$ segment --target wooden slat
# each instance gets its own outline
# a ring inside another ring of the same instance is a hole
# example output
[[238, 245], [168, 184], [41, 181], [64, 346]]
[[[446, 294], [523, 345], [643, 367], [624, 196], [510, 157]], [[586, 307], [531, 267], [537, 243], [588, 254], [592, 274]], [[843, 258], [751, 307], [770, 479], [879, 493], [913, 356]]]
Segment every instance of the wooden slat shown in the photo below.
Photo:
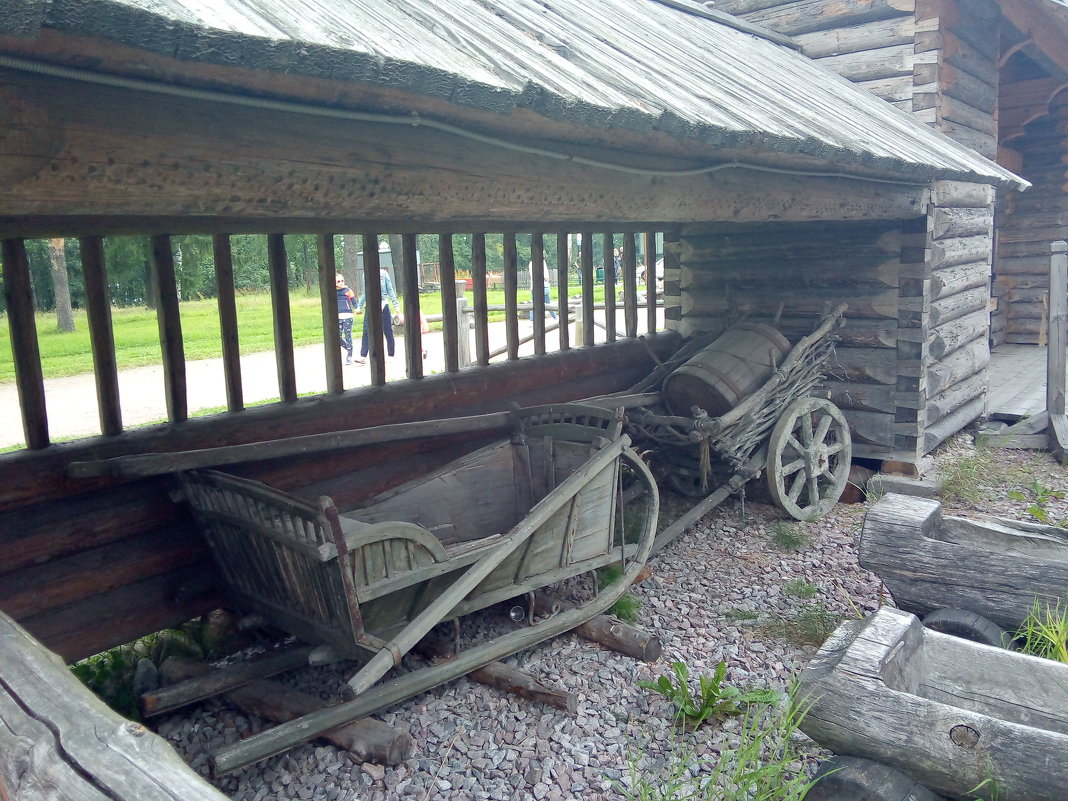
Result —
[[593, 233], [586, 231], [581, 234], [581, 248], [580, 263], [582, 290], [582, 345], [589, 348], [594, 345], [595, 329], [593, 246]]
[[419, 289], [419, 277], [416, 236], [412, 234], [403, 234], [401, 238], [402, 244], [402, 263], [404, 294], [402, 300], [404, 313], [406, 362], [407, 378], [421, 378], [423, 374], [423, 349], [421, 325]]
[[332, 234], [322, 234], [317, 236], [318, 276], [324, 336], [325, 362], [328, 392], [339, 393], [344, 392], [344, 379], [341, 358], [341, 342], [338, 321], [337, 294], [335, 281], [337, 272], [336, 258], [334, 248], [334, 238]]
[[605, 280], [604, 284], [606, 337], [608, 342], [614, 342], [616, 338], [616, 280], [614, 258], [614, 235], [606, 232], [603, 237]]
[[24, 432], [28, 449], [44, 448], [50, 445], [43, 379], [33, 306], [32, 288], [24, 239], [3, 239], [2, 244], [4, 275], [3, 284], [16, 377]]
[[385, 384], [385, 358], [383, 336], [384, 325], [387, 321], [383, 321], [383, 308], [380, 259], [379, 254], [377, 233], [364, 233], [362, 237], [364, 273], [364, 323], [369, 348], [368, 355], [372, 385], [381, 386]]
[[296, 401], [297, 397], [295, 363], [292, 338], [292, 324], [288, 285], [288, 263], [283, 234], [273, 233], [268, 235], [268, 257], [272, 302], [275, 354], [280, 400], [287, 403]]
[[1049, 303], [1049, 338], [1047, 348], [1046, 407], [1050, 416], [1063, 416], [1065, 412], [1065, 371], [1066, 349], [1068, 345], [1068, 296], [1068, 243], [1061, 241], [1051, 242]]
[[544, 238], [542, 233], [536, 232], [531, 234], [531, 284], [534, 348], [535, 355], [542, 355], [546, 354], [545, 335], [545, 289], [547, 277], [545, 273], [544, 252]]
[[[442, 234], [439, 238], [439, 270], [441, 281], [441, 287], [444, 349], [446, 371], [452, 373], [459, 372], [459, 354], [458, 327], [456, 303], [456, 286], [455, 267], [452, 234]], [[483, 271], [483, 288], [485, 281], [485, 276]]]
[[171, 239], [169, 235], [155, 235], [150, 238], [151, 262], [153, 270], [157, 304], [157, 320], [162, 353], [164, 385], [167, 412], [170, 422], [182, 422], [188, 418], [187, 383], [183, 342]]
[[101, 433], [106, 436], [113, 436], [122, 432], [122, 421], [117, 368], [103, 241], [102, 237], [92, 236], [79, 239], [85, 288], [89, 330], [93, 358]]
[[558, 284], [559, 350], [566, 351], [570, 349], [569, 334], [569, 307], [568, 303], [569, 283], [568, 243], [570, 235], [560, 232], [557, 236], [557, 268]]
[[515, 232], [504, 232], [503, 240], [505, 307], [505, 324], [507, 351], [507, 358], [512, 361], [518, 358], [519, 339], [518, 316], [518, 260], [516, 238]]
[[634, 234], [628, 232], [624, 237], [623, 250], [624, 321], [625, 325], [625, 335], [630, 338], [637, 337], [637, 324], [638, 320], [637, 299], [636, 250], [634, 238]]
[[228, 410], [234, 413], [244, 409], [239, 338], [236, 307], [231, 241], [229, 234], [218, 234], [213, 237], [213, 247], [217, 292], [217, 301], [219, 314], [224, 375]]
[[651, 231], [643, 234], [644, 238], [644, 249], [647, 268], [646, 272], [647, 332], [651, 334], [657, 330], [656, 287], [656, 265], [657, 257], [655, 232]]
[[471, 259], [471, 271], [473, 282], [474, 325], [475, 351], [477, 364], [484, 366], [488, 365], [490, 361], [490, 354], [488, 324], [488, 314], [486, 290], [486, 251], [485, 234], [475, 232], [472, 236]]

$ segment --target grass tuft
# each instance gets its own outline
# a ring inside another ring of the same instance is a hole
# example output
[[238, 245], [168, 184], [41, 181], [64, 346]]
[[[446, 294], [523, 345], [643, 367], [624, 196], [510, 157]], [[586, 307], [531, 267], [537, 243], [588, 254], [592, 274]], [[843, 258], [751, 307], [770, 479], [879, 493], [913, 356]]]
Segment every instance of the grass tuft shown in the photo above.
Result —
[[772, 525], [771, 536], [773, 544], [782, 551], [798, 551], [810, 545], [810, 536], [796, 523], [784, 521], [778, 521]]

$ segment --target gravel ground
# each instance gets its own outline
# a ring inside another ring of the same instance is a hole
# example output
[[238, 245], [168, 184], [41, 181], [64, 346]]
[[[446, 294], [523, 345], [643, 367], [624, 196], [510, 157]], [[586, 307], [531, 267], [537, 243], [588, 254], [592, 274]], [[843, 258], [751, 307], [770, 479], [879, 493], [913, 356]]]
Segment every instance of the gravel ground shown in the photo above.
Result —
[[[737, 503], [731, 499], [652, 559], [653, 576], [631, 590], [642, 603], [637, 624], [660, 635], [665, 651], [657, 664], [643, 664], [568, 634], [506, 659], [547, 683], [578, 694], [578, 712], [572, 715], [461, 679], [377, 714], [379, 719], [408, 731], [416, 742], [412, 758], [393, 768], [361, 763], [331, 745], [308, 744], [215, 781], [220, 790], [236, 800], [313, 799], [552, 799], [620, 799], [617, 782], [626, 781], [630, 760], [640, 758], [642, 767], [670, 760], [675, 741], [668, 701], [635, 685], [668, 671], [671, 661], [683, 661], [693, 674], [711, 674], [720, 660], [726, 660], [730, 685], [784, 689], [816, 650], [775, 636], [762, 623], [797, 620], [806, 610], [818, 620], [849, 618], [869, 613], [889, 600], [876, 577], [857, 566], [856, 545], [865, 506], [841, 504], [819, 522], [793, 523], [776, 508], [750, 501], [743, 521]], [[967, 435], [960, 435], [938, 451], [931, 468], [952, 472], [952, 465], [976, 463], [963, 483], [981, 493], [976, 499], [947, 501], [947, 508], [1026, 517], [1025, 505], [1006, 495], [1011, 486], [1027, 488], [1032, 480], [1056, 489], [1068, 488], [1068, 473], [1046, 454], [1005, 450], [978, 459]], [[207, 752], [265, 726], [213, 700], [162, 720], [157, 728], [198, 771], [207, 774]], [[304, 669], [286, 680], [328, 698], [339, 691], [346, 670], [338, 667]], [[716, 755], [735, 723], [706, 725], [686, 739], [698, 759]], [[775, 545], [775, 534], [784, 524], [807, 541], [798, 550], [785, 550]], [[1068, 517], [1068, 502], [1054, 498], [1048, 507], [1056, 517]], [[822, 753], [811, 741], [801, 742], [814, 763]], [[800, 598], [801, 587], [814, 595]]]

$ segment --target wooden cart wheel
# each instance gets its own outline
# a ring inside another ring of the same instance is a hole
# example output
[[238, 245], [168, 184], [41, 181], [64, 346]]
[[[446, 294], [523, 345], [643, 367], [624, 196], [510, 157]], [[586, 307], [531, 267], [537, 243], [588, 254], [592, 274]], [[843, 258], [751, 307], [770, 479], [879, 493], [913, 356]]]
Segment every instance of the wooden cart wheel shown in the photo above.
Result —
[[775, 426], [770, 437], [767, 470], [768, 485], [774, 501], [790, 515], [799, 520], [811, 520], [824, 515], [839, 499], [847, 483], [851, 460], [851, 441], [848, 424], [839, 409], [829, 401], [818, 398], [803, 398], [788, 406]]
[[806, 801], [938, 801], [941, 797], [903, 773], [889, 766], [870, 760], [854, 757], [835, 756], [821, 764], [815, 783], [805, 796]]
[[955, 636], [974, 642], [999, 647], [1012, 648], [1012, 636], [987, 618], [973, 612], [954, 608], [939, 608], [926, 615], [922, 620], [923, 626], [934, 631]]

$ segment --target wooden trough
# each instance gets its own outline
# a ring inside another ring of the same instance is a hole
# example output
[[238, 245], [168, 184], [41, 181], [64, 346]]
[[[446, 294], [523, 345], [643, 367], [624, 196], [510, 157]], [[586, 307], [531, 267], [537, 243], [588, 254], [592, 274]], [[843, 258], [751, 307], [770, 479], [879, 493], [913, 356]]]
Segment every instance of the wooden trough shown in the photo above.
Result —
[[1016, 629], [1032, 609], [1035, 599], [1053, 606], [1064, 601], [1068, 585], [1068, 529], [991, 517], [967, 518], [943, 515], [940, 502], [890, 493], [868, 509], [863, 525], [859, 550], [859, 564], [877, 574], [888, 589], [898, 607], [921, 616], [947, 608], [978, 615], [1010, 631]]
[[915, 615], [886, 606], [866, 620], [845, 622], [827, 641], [801, 674], [801, 694], [807, 709], [800, 728], [814, 740], [839, 754], [870, 759], [901, 771], [928, 788], [952, 798], [996, 798], [1000, 801], [1064, 801], [1068, 796], [1068, 665], [974, 642], [924, 628]]
[[[329, 647], [332, 655], [367, 662], [348, 682], [355, 699], [275, 727], [216, 753], [211, 761], [217, 774], [226, 773], [310, 739], [331, 728], [369, 714], [577, 626], [608, 609], [636, 577], [650, 553], [658, 514], [657, 484], [622, 432], [622, 412], [568, 404], [516, 410], [514, 436], [475, 451], [416, 481], [377, 496], [361, 508], [340, 513], [329, 497], [310, 503], [257, 482], [203, 469], [179, 474], [183, 493], [207, 539], [226, 590], [237, 604], [306, 641]], [[526, 597], [531, 610], [534, 591], [613, 563], [623, 564], [623, 577], [576, 607], [536, 621], [531, 611], [527, 625], [455, 654], [453, 658], [386, 681], [379, 682], [435, 626], [499, 602]], [[624, 473], [643, 490], [642, 513], [624, 525]]]

